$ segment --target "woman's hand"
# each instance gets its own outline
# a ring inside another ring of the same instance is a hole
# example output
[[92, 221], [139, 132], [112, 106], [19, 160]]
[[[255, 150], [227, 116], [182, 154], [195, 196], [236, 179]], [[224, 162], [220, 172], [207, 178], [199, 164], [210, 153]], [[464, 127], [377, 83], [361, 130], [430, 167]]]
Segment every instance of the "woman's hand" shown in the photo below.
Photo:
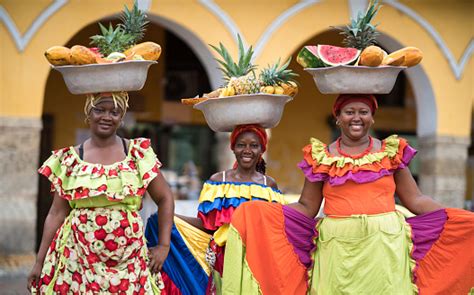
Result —
[[27, 280], [27, 287], [28, 291], [31, 291], [31, 289], [34, 285], [36, 287], [39, 282], [40, 277], [42, 268], [42, 264], [36, 262], [29, 274]]
[[157, 273], [160, 271], [165, 260], [168, 255], [170, 247], [166, 245], [156, 245], [158, 246], [149, 249], [150, 251], [150, 255], [149, 253], [150, 258], [149, 267], [152, 272], [153, 273]]

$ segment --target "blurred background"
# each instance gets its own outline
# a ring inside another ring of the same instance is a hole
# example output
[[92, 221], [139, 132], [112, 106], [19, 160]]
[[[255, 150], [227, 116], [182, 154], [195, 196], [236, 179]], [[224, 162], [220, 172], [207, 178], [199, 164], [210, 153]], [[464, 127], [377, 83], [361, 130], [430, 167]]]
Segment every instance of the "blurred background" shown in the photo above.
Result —
[[[177, 204], [177, 212], [195, 216], [199, 194], [203, 182], [214, 173], [231, 167], [234, 159], [229, 147], [229, 133], [215, 133], [207, 127], [202, 113], [180, 103], [180, 99], [207, 93], [223, 85], [213, 50], [207, 45], [222, 42], [235, 57], [237, 53], [237, 34], [241, 35], [247, 47], [253, 45], [256, 64], [262, 67], [277, 60], [292, 58], [290, 67], [299, 74], [299, 94], [286, 107], [281, 123], [271, 131], [268, 151], [266, 155], [268, 174], [275, 178], [283, 192], [294, 197], [300, 193], [304, 177], [295, 167], [301, 158], [301, 149], [313, 136], [326, 143], [337, 138], [338, 132], [331, 115], [331, 107], [336, 96], [320, 94], [311, 77], [296, 62], [297, 52], [305, 45], [327, 44], [341, 46], [342, 38], [332, 26], [342, 26], [360, 11], [365, 11], [368, 0], [252, 0], [199, 0], [140, 0], [139, 7], [147, 12], [150, 23], [144, 39], [160, 44], [163, 51], [158, 64], [151, 66], [145, 86], [140, 92], [130, 92], [130, 109], [120, 133], [127, 138], [146, 137], [151, 139], [155, 151], [163, 164], [162, 171], [172, 188]], [[48, 182], [37, 175], [36, 170], [54, 149], [77, 144], [89, 136], [84, 121], [83, 108], [85, 96], [70, 95], [59, 72], [52, 70], [43, 54], [51, 46], [89, 45], [91, 36], [99, 33], [98, 22], [115, 24], [124, 5], [132, 6], [134, 1], [98, 0], [0, 0], [0, 202], [0, 290], [22, 295], [26, 284], [22, 279], [32, 265], [46, 215], [51, 203]], [[472, 55], [474, 51], [474, 2], [469, 0], [393, 0], [381, 1], [383, 6], [375, 19], [380, 33], [378, 44], [389, 53], [406, 46], [416, 46], [425, 53], [422, 63], [401, 73], [391, 94], [377, 96], [380, 106], [375, 118], [374, 137], [383, 138], [395, 133], [405, 137], [420, 152], [410, 168], [424, 193], [451, 207], [472, 209], [474, 194], [474, 151], [473, 147], [474, 79]], [[146, 217], [157, 209], [146, 199], [142, 217]]]

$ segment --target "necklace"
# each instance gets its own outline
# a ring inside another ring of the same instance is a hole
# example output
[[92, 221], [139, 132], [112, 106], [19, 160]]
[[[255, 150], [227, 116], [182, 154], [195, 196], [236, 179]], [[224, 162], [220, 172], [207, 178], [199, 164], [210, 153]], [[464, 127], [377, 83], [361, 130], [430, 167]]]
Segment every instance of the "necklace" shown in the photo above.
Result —
[[353, 158], [360, 158], [367, 154], [372, 150], [373, 146], [373, 141], [371, 136], [369, 136], [369, 144], [367, 148], [365, 150], [360, 153], [355, 155], [351, 155], [344, 152], [341, 147], [341, 137], [338, 138], [336, 142], [336, 147], [338, 152], [341, 156]]

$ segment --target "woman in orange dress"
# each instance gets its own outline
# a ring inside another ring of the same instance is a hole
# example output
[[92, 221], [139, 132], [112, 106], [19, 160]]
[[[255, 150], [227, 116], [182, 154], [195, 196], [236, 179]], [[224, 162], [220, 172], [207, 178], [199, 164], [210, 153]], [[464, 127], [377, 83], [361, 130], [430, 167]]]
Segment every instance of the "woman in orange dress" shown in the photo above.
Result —
[[[474, 263], [474, 253], [471, 249], [474, 242], [474, 214], [464, 210], [445, 208], [420, 192], [407, 166], [416, 153], [403, 138], [393, 135], [383, 140], [369, 136], [378, 103], [373, 95], [340, 95], [334, 104], [333, 112], [342, 135], [328, 146], [313, 137], [310, 144], [303, 149], [303, 159], [299, 165], [306, 178], [299, 202], [287, 206], [258, 203], [244, 204], [234, 213], [230, 227], [224, 266], [223, 287], [224, 294], [434, 294], [468, 294], [474, 286], [472, 267]], [[403, 205], [418, 216], [406, 219], [395, 208], [395, 192]], [[319, 210], [323, 199], [325, 217], [317, 222], [313, 219]]]

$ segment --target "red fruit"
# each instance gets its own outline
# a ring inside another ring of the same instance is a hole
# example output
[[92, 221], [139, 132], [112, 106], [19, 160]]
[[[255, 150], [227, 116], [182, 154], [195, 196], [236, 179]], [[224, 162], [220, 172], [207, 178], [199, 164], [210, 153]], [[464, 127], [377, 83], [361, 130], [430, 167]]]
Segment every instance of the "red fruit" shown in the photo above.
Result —
[[93, 264], [99, 262], [100, 260], [100, 258], [94, 253], [92, 253], [87, 256], [87, 260], [89, 264]]
[[146, 191], [146, 189], [142, 187], [141, 189], [140, 187], [137, 191], [137, 195], [142, 196]]
[[139, 227], [138, 223], [134, 223], [132, 224], [133, 232], [137, 233], [139, 231]]
[[67, 258], [69, 258], [70, 254], [70, 252], [69, 248], [65, 247], [64, 250], [64, 256]]
[[115, 241], [111, 240], [109, 240], [105, 242], [105, 247], [110, 251], [115, 251], [117, 249], [118, 245]]
[[89, 290], [97, 292], [100, 291], [100, 287], [98, 283], [97, 282], [93, 282], [89, 284]]
[[50, 176], [52, 172], [50, 168], [51, 167], [46, 166], [41, 170], [41, 174], [42, 174], [47, 177], [49, 177]]
[[128, 219], [124, 218], [126, 219], [122, 219], [120, 222], [120, 224], [122, 228], [126, 228], [129, 227], [130, 224], [129, 223]]
[[108, 220], [109, 219], [105, 216], [99, 215], [97, 215], [95, 219], [97, 225], [102, 226], [106, 224], [107, 224]]
[[142, 276], [139, 281], [140, 283], [140, 285], [144, 286], [145, 285], [147, 281], [147, 277], [146, 276]]
[[129, 281], [125, 279], [122, 279], [119, 285], [119, 289], [122, 291], [124, 291], [128, 290], [129, 286]]
[[107, 234], [105, 230], [101, 228], [101, 229], [96, 230], [94, 233], [94, 235], [97, 240], [101, 240], [105, 239], [105, 238]]
[[42, 280], [45, 285], [49, 285], [49, 284], [51, 281], [51, 277], [47, 275], [45, 275], [42, 279]]
[[107, 267], [114, 267], [119, 263], [115, 260], [107, 260], [105, 264], [106, 264]]
[[59, 292], [62, 294], [67, 294], [69, 290], [70, 286], [65, 282], [59, 286]]
[[78, 272], [74, 272], [72, 275], [72, 280], [77, 282], [78, 284], [82, 284], [82, 277]]
[[107, 185], [104, 184], [102, 185], [96, 189], [98, 190], [96, 191], [102, 192], [107, 190]]
[[83, 223], [87, 223], [88, 218], [87, 215], [83, 214], [82, 213], [79, 217], [80, 222]]
[[141, 142], [140, 145], [141, 148], [146, 149], [150, 146], [150, 140], [145, 140]]
[[119, 290], [119, 286], [110, 285], [108, 291], [112, 293], [117, 293]]
[[119, 227], [113, 231], [113, 234], [117, 237], [119, 237], [124, 236], [124, 232], [123, 228]]

